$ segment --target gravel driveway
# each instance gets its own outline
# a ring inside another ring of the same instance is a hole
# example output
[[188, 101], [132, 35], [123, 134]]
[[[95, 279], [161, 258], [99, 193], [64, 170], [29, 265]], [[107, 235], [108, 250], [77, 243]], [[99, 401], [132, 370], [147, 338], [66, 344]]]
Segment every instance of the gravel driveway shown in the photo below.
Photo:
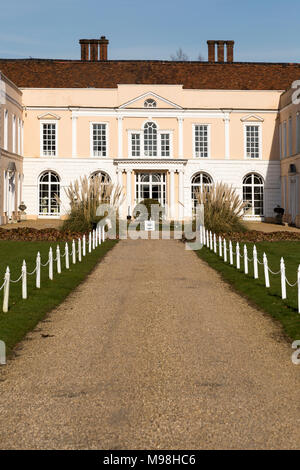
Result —
[[197, 258], [196, 253], [185, 251], [182, 243], [172, 240], [129, 240], [120, 242], [77, 290], [26, 338], [17, 350], [17, 357], [0, 369], [0, 449], [175, 449], [300, 448], [300, 367], [291, 363], [291, 346], [282, 336], [280, 328], [268, 317], [250, 306], [221, 281], [219, 275]]

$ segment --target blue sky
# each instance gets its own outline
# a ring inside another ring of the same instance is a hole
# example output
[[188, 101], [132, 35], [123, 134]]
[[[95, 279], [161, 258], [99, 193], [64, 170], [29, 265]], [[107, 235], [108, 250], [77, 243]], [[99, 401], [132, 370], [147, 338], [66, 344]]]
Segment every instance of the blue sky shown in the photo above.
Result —
[[235, 39], [235, 60], [246, 61], [300, 62], [300, 41], [299, 30], [300, 4], [299, 0], [288, 0], [284, 2], [276, 0], [253, 0], [249, 1], [225, 0], [147, 0], [52, 0], [47, 2], [39, 0], [17, 0], [3, 3], [0, 10], [0, 58], [19, 58], [32, 57], [78, 59], [80, 55], [79, 38], [97, 38], [104, 34], [110, 39], [109, 52], [109, 59], [168, 59], [180, 46], [191, 59], [196, 59], [199, 53], [207, 60], [207, 39]]

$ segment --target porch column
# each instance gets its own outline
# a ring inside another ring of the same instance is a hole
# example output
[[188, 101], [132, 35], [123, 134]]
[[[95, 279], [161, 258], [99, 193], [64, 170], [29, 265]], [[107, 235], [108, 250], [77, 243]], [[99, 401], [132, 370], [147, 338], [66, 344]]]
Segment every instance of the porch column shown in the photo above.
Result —
[[72, 116], [72, 157], [76, 157], [77, 155], [77, 116]]
[[127, 204], [127, 214], [125, 215], [132, 215], [132, 186], [131, 184], [132, 170], [128, 169], [130, 170], [126, 170], [127, 180], [126, 194]]
[[184, 171], [185, 170], [181, 169], [179, 171], [179, 215], [179, 220], [183, 220], [184, 218]]
[[123, 156], [123, 117], [118, 117], [118, 158], [122, 158]]
[[170, 186], [169, 190], [170, 198], [170, 202], [169, 215], [172, 220], [174, 218], [175, 194], [174, 174], [174, 169], [171, 169], [170, 172]]
[[178, 158], [183, 158], [183, 119], [184, 118], [180, 117], [178, 119]]

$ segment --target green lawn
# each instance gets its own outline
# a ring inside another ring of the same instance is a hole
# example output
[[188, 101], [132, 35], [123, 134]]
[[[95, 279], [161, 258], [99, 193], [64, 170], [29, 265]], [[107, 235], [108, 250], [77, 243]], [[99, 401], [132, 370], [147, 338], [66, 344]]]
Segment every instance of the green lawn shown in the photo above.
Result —
[[[48, 278], [48, 267], [41, 268], [41, 289], [35, 289], [35, 275], [28, 276], [28, 299], [22, 300], [21, 296], [21, 282], [10, 285], [10, 292], [9, 313], [2, 313], [3, 289], [0, 294], [0, 339], [6, 343], [8, 354], [27, 332], [33, 329], [40, 320], [52, 309], [62, 302], [66, 297], [87, 275], [101, 259], [117, 242], [108, 240], [85, 257], [81, 263], [73, 264], [70, 256], [70, 270], [65, 269], [64, 259], [62, 259], [62, 274], [57, 274], [55, 262], [54, 265], [54, 278], [51, 282]], [[51, 242], [30, 242], [0, 241], [0, 284], [1, 286], [7, 264], [10, 268], [12, 281], [19, 277], [23, 259], [26, 260], [28, 272], [32, 272], [35, 267], [36, 253], [40, 251], [42, 263], [47, 263], [50, 245], [53, 249], [53, 256], [55, 260], [57, 243]], [[59, 243], [62, 255], [64, 252], [64, 243]], [[68, 249], [71, 250], [71, 242]]]
[[[255, 280], [253, 277], [253, 262], [249, 264], [249, 274], [245, 276], [244, 269], [244, 261], [241, 257], [241, 270], [239, 271], [234, 267], [229, 265], [229, 254], [227, 263], [216, 254], [205, 247], [201, 250], [197, 251], [198, 256], [222, 274], [222, 277], [227, 281], [239, 292], [244, 295], [261, 309], [268, 313], [282, 324], [285, 332], [292, 339], [300, 339], [300, 314], [298, 314], [297, 299], [297, 287], [290, 288], [287, 284], [287, 300], [281, 300], [281, 290], [280, 275], [275, 276], [270, 273], [270, 281], [271, 287], [267, 290], [265, 283], [263, 266], [259, 264], [259, 279]], [[280, 257], [284, 257], [286, 268], [286, 276], [290, 283], [295, 283], [297, 279], [297, 270], [300, 263], [300, 242], [261, 242], [256, 244], [259, 260], [262, 261], [264, 251], [267, 256], [270, 269], [274, 272], [278, 272], [280, 268]], [[253, 243], [247, 243], [248, 253], [248, 258], [252, 258]], [[241, 254], [243, 254], [243, 244], [241, 244]], [[236, 248], [234, 242], [233, 246], [234, 252]], [[234, 255], [234, 264], [237, 261]]]

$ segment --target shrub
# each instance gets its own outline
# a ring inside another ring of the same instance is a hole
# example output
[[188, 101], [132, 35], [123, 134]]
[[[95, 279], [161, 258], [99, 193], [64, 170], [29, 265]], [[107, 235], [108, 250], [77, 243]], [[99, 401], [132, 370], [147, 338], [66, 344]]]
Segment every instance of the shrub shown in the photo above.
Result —
[[70, 184], [66, 191], [70, 204], [70, 210], [67, 219], [63, 222], [62, 231], [86, 232], [92, 229], [94, 224], [100, 221], [105, 216], [99, 217], [95, 214], [99, 206], [104, 203], [109, 204], [117, 210], [122, 201], [123, 196], [122, 189], [118, 186], [116, 186], [109, 182], [102, 180], [101, 176], [96, 175], [93, 178], [83, 177]]
[[206, 187], [201, 191], [196, 191], [196, 197], [199, 203], [204, 203], [204, 220], [206, 228], [217, 233], [222, 232], [243, 232], [247, 230], [242, 218], [245, 212], [246, 205], [241, 200], [235, 189], [224, 183], [218, 183], [210, 187]]

